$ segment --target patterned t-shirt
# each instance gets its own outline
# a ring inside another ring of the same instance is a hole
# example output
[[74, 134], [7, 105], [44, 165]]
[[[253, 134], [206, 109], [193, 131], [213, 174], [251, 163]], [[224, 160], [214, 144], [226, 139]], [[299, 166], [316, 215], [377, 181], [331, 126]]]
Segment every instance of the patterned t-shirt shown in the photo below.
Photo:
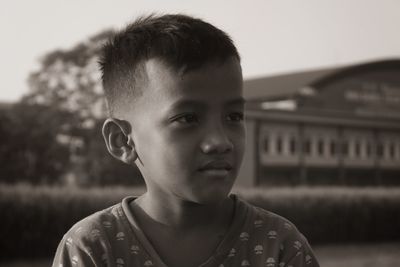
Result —
[[[213, 255], [199, 267], [234, 267], [238, 266], [267, 267], [318, 267], [319, 265], [307, 241], [294, 225], [285, 219], [273, 213], [251, 205], [235, 196], [231, 195], [235, 203], [234, 220], [227, 233]], [[137, 222], [129, 207], [129, 202], [134, 200], [134, 197], [126, 197], [122, 202], [102, 211], [96, 213], [82, 220], [72, 227], [64, 236], [58, 247], [52, 267], [102, 266], [115, 267], [155, 266], [162, 267], [167, 267], [138, 226]]]

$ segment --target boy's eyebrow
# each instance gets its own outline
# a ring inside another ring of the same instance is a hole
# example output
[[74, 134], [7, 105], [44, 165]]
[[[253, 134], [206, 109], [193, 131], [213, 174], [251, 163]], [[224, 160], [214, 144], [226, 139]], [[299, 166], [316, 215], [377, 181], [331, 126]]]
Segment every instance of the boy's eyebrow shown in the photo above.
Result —
[[234, 99], [228, 102], [227, 105], [243, 105], [247, 102], [246, 101], [243, 97], [239, 97], [241, 98]]

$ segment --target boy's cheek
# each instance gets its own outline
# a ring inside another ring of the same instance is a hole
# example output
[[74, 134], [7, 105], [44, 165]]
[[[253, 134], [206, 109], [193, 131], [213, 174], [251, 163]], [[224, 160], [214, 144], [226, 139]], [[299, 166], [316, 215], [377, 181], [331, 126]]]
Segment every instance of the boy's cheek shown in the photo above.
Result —
[[239, 145], [243, 147], [245, 146], [246, 138], [246, 129], [244, 125], [242, 125], [242, 126], [235, 135], [236, 143], [241, 144]]

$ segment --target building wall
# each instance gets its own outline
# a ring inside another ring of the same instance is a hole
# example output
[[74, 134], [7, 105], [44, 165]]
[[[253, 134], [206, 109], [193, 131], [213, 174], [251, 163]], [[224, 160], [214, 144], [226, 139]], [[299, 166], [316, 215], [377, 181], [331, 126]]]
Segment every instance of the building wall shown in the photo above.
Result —
[[[368, 63], [336, 70], [330, 73], [323, 73], [304, 83], [307, 73], [301, 73], [258, 80], [245, 84], [246, 91], [256, 91], [260, 94], [249, 100], [247, 106], [251, 114], [248, 118], [254, 125], [253, 134], [249, 134], [248, 139], [253, 139], [248, 145], [251, 156], [247, 155], [241, 177], [251, 177], [246, 184], [261, 185], [265, 183], [300, 184], [320, 183], [339, 184], [383, 184], [395, 183], [400, 185], [400, 60], [396, 59]], [[282, 107], [275, 104], [289, 101], [293, 105]], [[278, 95], [279, 92], [289, 92], [289, 88], [291, 93]], [[252, 95], [248, 92], [247, 97]]]
[[235, 187], [249, 187], [253, 186], [257, 184], [257, 174], [256, 172], [258, 161], [257, 143], [256, 145], [258, 131], [257, 126], [257, 122], [250, 119], [246, 121], [246, 148], [242, 163], [235, 185]]
[[299, 130], [297, 124], [283, 123], [278, 123], [270, 122], [272, 123], [262, 122], [260, 126], [259, 141], [259, 146], [257, 150], [260, 158], [259, 157], [260, 164], [265, 165], [295, 165], [299, 164], [299, 158], [296, 152], [298, 149], [298, 144]]
[[398, 174], [398, 181], [400, 185], [400, 130], [368, 128], [358, 128], [341, 125], [320, 125], [297, 122], [282, 122], [263, 120], [249, 120], [248, 125], [248, 132], [247, 151], [239, 177], [238, 185], [247, 186], [262, 184], [282, 184], [286, 182], [290, 184], [315, 183], [346, 184], [346, 179], [365, 177], [365, 181], [356, 182], [362, 184], [366, 184], [381, 180], [387, 170], [392, 176]]

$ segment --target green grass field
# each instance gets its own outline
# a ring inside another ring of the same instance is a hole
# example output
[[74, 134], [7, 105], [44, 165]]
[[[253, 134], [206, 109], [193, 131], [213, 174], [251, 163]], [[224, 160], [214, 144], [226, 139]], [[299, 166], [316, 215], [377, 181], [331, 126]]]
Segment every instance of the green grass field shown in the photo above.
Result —
[[382, 244], [369, 244], [347, 245], [327, 245], [315, 247], [315, 252], [320, 262], [321, 267], [336, 267], [340, 266], [347, 267], [391, 267], [400, 266], [400, 243], [386, 243]]
[[[350, 254], [334, 257], [335, 253], [345, 253], [352, 250], [348, 247], [342, 251], [342, 246], [336, 247], [330, 244], [384, 244], [400, 242], [400, 188], [377, 188], [299, 187], [297, 188], [275, 188], [239, 189], [235, 192], [254, 205], [270, 210], [291, 220], [305, 235], [316, 250], [321, 256], [322, 262], [326, 262], [327, 266], [335, 266], [335, 262], [341, 259], [349, 261]], [[88, 188], [51, 187], [47, 186], [35, 187], [28, 185], [9, 186], [0, 184], [0, 208], [1, 212], [0, 231], [0, 260], [43, 258], [47, 259], [53, 254], [58, 243], [62, 236], [75, 222], [88, 215], [118, 202], [126, 195], [139, 195], [144, 192], [143, 188], [118, 187]], [[390, 253], [375, 260], [388, 262], [398, 260], [391, 251], [391, 246], [386, 249], [378, 245], [373, 245], [373, 248], [357, 246], [352, 253], [359, 263], [363, 258], [369, 261], [374, 261], [373, 252]], [[29, 266], [43, 266], [43, 261], [40, 265], [26, 265]], [[364, 266], [384, 266], [380, 264]], [[324, 250], [326, 244], [330, 249]], [[353, 266], [340, 264], [336, 266]], [[26, 251], [23, 255], [19, 251]]]

